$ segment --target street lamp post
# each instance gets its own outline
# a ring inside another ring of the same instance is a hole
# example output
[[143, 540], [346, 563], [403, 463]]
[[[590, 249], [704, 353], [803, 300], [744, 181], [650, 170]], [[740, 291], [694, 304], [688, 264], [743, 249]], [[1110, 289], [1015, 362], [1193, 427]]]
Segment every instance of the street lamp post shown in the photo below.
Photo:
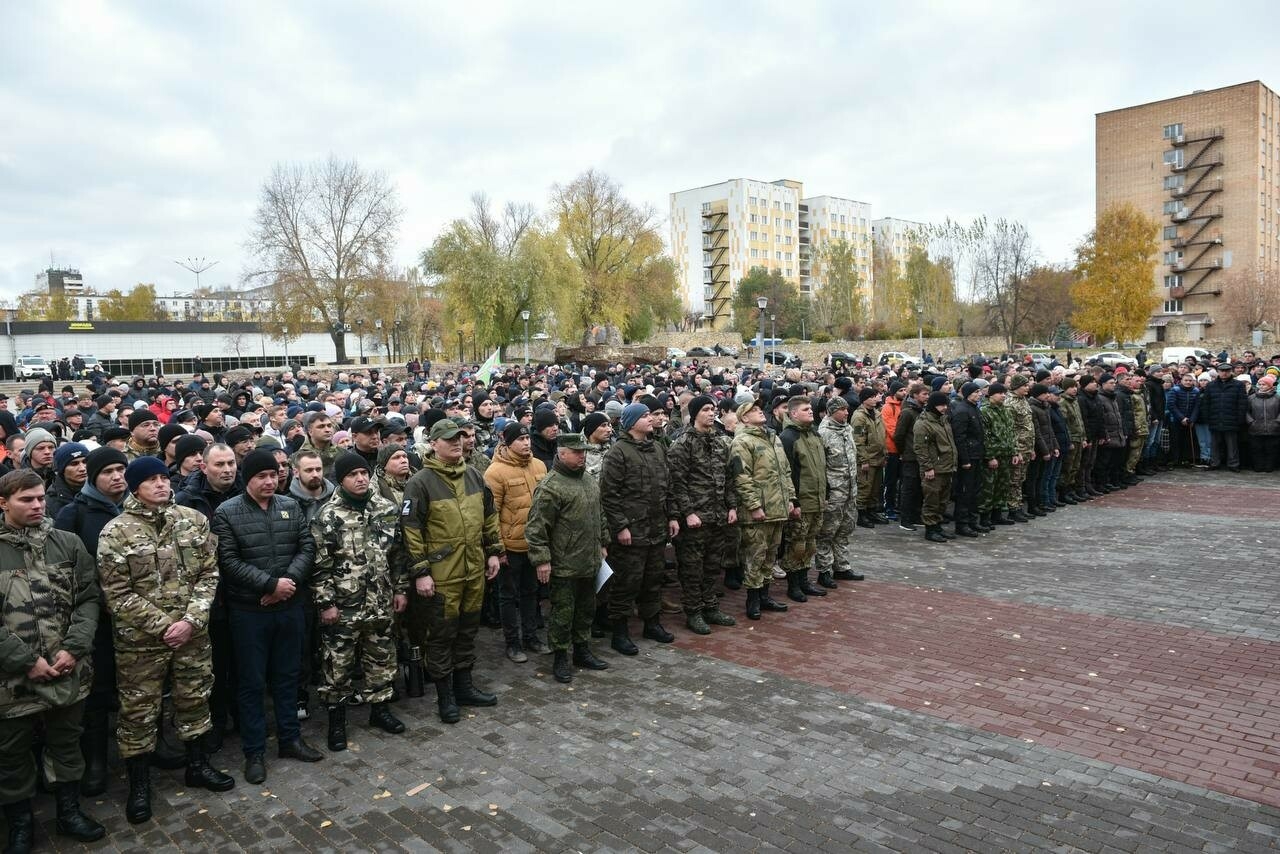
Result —
[[458, 330], [457, 334], [458, 338], [458, 342], [459, 364], [461, 365], [465, 361], [464, 352], [463, 336], [464, 334], [462, 330]]
[[529, 310], [525, 309], [520, 312], [524, 325], [524, 363], [526, 367], [530, 364], [529, 352], [529, 329], [528, 324], [530, 316]]
[[923, 342], [923, 307], [921, 303], [917, 303], [915, 307], [918, 321], [918, 336], [920, 365], [923, 365], [925, 356]]
[[763, 295], [756, 298], [756, 303], [759, 310], [759, 333], [757, 341], [759, 349], [759, 365], [761, 372], [763, 372], [765, 363], [764, 338], [765, 329], [764, 324], [765, 311], [768, 301]]
[[771, 341], [770, 346], [771, 351], [774, 355], [771, 359], [771, 363], [776, 365], [776, 314], [770, 313], [771, 330], [770, 337]]
[[357, 319], [356, 323], [357, 327], [359, 342], [361, 365], [365, 363], [363, 330], [364, 319]]

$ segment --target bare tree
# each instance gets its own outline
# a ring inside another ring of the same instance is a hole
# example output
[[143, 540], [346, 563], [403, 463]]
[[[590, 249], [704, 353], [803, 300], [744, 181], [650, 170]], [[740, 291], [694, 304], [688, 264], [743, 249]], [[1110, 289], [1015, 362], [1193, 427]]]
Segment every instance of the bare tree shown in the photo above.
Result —
[[956, 282], [967, 281], [971, 295], [984, 303], [992, 324], [1005, 339], [1006, 347], [1010, 350], [1036, 308], [1035, 302], [1029, 298], [1027, 281], [1035, 265], [1036, 252], [1027, 229], [1023, 223], [1002, 219], [991, 222], [981, 216], [968, 226], [949, 220], [931, 230], [933, 238], [947, 243]]
[[333, 341], [338, 362], [345, 362], [345, 325], [368, 286], [369, 278], [388, 263], [397, 239], [402, 213], [394, 188], [381, 173], [363, 171], [355, 161], [341, 161], [331, 156], [324, 164], [276, 166], [264, 184], [247, 246], [258, 266], [244, 275], [246, 280], [273, 285], [281, 321], [296, 331], [312, 316], [320, 317]]
[[1280, 320], [1280, 276], [1271, 271], [1247, 268], [1231, 274], [1221, 283], [1225, 296], [1220, 311], [1225, 321], [1243, 335], [1258, 329], [1277, 331]]

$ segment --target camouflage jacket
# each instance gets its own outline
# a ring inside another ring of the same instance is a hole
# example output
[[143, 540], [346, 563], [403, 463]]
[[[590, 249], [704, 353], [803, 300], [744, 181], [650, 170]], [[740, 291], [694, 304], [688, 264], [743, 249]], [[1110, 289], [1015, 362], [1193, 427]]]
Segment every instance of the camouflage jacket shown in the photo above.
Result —
[[150, 447], [144, 447], [136, 444], [131, 436], [125, 447], [124, 452], [129, 463], [143, 456], [155, 456], [160, 457], [160, 449], [158, 443]]
[[731, 474], [735, 477], [739, 504], [738, 515], [739, 524], [749, 524], [753, 521], [750, 515], [755, 509], [763, 509], [766, 522], [785, 521], [796, 498], [789, 465], [782, 443], [774, 433], [766, 428], [740, 424], [734, 435], [732, 446]]
[[599, 479], [603, 466], [603, 462], [605, 454], [611, 445], [607, 444], [598, 445], [592, 443], [588, 443], [588, 448], [585, 453], [586, 457], [586, 462], [585, 471], [596, 478]]
[[390, 623], [391, 618], [393, 589], [392, 570], [401, 563], [398, 524], [399, 506], [370, 490], [367, 504], [361, 509], [351, 502], [340, 487], [330, 500], [323, 505], [311, 523], [312, 534], [316, 544], [316, 557], [311, 579], [313, 600], [317, 609], [322, 611], [333, 605], [339, 607], [342, 622]]
[[985, 453], [988, 459], [995, 459], [1005, 462], [1009, 461], [1016, 452], [1016, 440], [1013, 414], [1006, 404], [996, 404], [989, 401], [979, 409], [982, 422]]
[[916, 419], [913, 429], [912, 441], [921, 474], [931, 470], [937, 474], [950, 474], [956, 472], [958, 455], [953, 432], [946, 416], [940, 415], [935, 409], [931, 408]]
[[705, 434], [689, 428], [672, 443], [667, 455], [673, 502], [682, 527], [688, 514], [697, 514], [704, 525], [726, 525], [728, 510], [737, 507], [736, 483], [729, 474], [730, 440], [713, 430]]
[[122, 514], [108, 522], [100, 534], [98, 549], [99, 578], [107, 610], [112, 614], [117, 642], [162, 644], [163, 635], [173, 622], [186, 619], [198, 633], [205, 631], [219, 578], [215, 544], [208, 521], [197, 510], [172, 504], [153, 511], [132, 495], [126, 498]]
[[829, 416], [822, 421], [817, 432], [824, 445], [826, 465], [828, 507], [838, 507], [857, 498], [857, 474], [858, 470], [857, 453], [851, 427], [848, 422], [839, 424]]
[[310, 451], [319, 454], [322, 460], [323, 474], [326, 479], [333, 480], [333, 466], [338, 456], [343, 449], [331, 443], [324, 449], [317, 447], [308, 436], [299, 447], [299, 451]]
[[671, 487], [664, 444], [651, 439], [637, 441], [629, 435], [623, 435], [606, 453], [600, 479], [601, 499], [611, 533], [615, 536], [624, 529], [629, 530], [632, 544], [636, 546], [663, 545], [668, 538], [668, 520], [678, 518], [671, 497]]
[[[92, 680], [90, 654], [99, 614], [99, 597], [93, 560], [75, 534], [54, 529], [52, 521], [46, 518], [39, 526], [19, 530], [0, 523], [0, 718], [13, 718], [75, 703], [88, 695]], [[59, 650], [65, 650], [78, 660], [72, 673], [48, 682], [33, 682], [25, 675], [41, 656], [51, 664]]]
[[595, 478], [586, 475], [584, 470], [573, 471], [558, 461], [553, 464], [552, 472], [540, 481], [534, 492], [524, 532], [530, 562], [534, 567], [550, 562], [552, 574], [557, 577], [592, 578], [600, 568], [602, 557], [601, 549], [609, 544], [609, 535], [600, 501], [600, 489]]
[[430, 575], [440, 590], [460, 591], [467, 582], [483, 576], [488, 556], [501, 556], [504, 552], [500, 536], [497, 509], [480, 473], [462, 461], [451, 466], [432, 456], [424, 459], [424, 468], [408, 479], [400, 510], [400, 526], [403, 539], [403, 558], [398, 561], [402, 571], [396, 573], [396, 592], [407, 593], [415, 577]]
[[886, 463], [885, 438], [885, 427], [877, 412], [861, 405], [851, 416], [850, 422], [860, 464], [867, 464], [874, 468], [882, 466]]
[[1145, 438], [1150, 434], [1150, 424], [1148, 418], [1148, 405], [1144, 388], [1138, 391], [1133, 392], [1130, 399], [1133, 413], [1135, 436]]
[[1029, 399], [1009, 391], [1004, 405], [1011, 414], [1014, 429], [1015, 447], [1015, 453], [1026, 456], [1034, 452], [1036, 436], [1035, 423]]
[[1060, 400], [1060, 410], [1067, 424], [1070, 438], [1072, 443], [1077, 445], [1087, 439], [1086, 432], [1078, 398], [1063, 394]]

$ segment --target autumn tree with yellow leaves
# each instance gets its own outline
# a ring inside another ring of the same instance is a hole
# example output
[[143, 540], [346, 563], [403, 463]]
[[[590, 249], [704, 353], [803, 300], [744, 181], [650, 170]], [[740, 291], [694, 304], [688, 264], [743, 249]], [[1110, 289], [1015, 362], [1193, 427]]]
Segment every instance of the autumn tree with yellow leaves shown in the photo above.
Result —
[[1075, 306], [1073, 321], [1075, 328], [1093, 333], [1097, 340], [1123, 342], [1138, 337], [1146, 327], [1150, 315], [1160, 302], [1152, 286], [1159, 244], [1158, 237], [1160, 224], [1130, 203], [1110, 206], [1100, 213], [1095, 227], [1076, 249], [1076, 281], [1070, 290]]

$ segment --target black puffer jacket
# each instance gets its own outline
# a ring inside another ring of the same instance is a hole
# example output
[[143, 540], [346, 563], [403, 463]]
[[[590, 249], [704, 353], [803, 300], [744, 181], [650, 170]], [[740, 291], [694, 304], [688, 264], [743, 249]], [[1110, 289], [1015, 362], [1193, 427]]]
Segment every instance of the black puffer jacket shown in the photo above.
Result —
[[1082, 419], [1084, 423], [1086, 438], [1088, 442], [1096, 442], [1106, 437], [1106, 424], [1096, 385], [1095, 383], [1090, 391], [1082, 390], [1078, 397]]
[[1207, 425], [1211, 431], [1235, 431], [1245, 424], [1248, 406], [1246, 389], [1244, 383], [1229, 377], [1220, 377], [1209, 383], [1201, 392], [1198, 421]]
[[985, 452], [982, 423], [978, 407], [962, 398], [957, 398], [951, 404], [951, 427], [954, 435], [959, 465], [981, 465], [985, 460]]
[[214, 514], [212, 530], [218, 540], [218, 559], [223, 591], [230, 607], [245, 610], [280, 610], [297, 601], [297, 597], [265, 608], [259, 604], [261, 597], [273, 591], [278, 578], [288, 577], [302, 588], [312, 571], [315, 555], [315, 544], [300, 505], [291, 498], [275, 495], [266, 511], [247, 495], [239, 495], [222, 503]]
[[1033, 398], [1029, 401], [1035, 427], [1035, 453], [1042, 458], [1052, 455], [1053, 451], [1058, 449], [1057, 441], [1053, 429], [1048, 404], [1038, 399]]
[[893, 435], [893, 440], [899, 452], [900, 459], [904, 462], [916, 462], [916, 457], [913, 441], [914, 423], [924, 410], [914, 399], [908, 397], [903, 403]]
[[198, 510], [212, 523], [215, 511], [226, 500], [242, 492], [238, 479], [229, 491], [224, 493], [214, 490], [209, 484], [205, 474], [197, 469], [188, 476], [182, 488], [175, 495], [175, 504]]

